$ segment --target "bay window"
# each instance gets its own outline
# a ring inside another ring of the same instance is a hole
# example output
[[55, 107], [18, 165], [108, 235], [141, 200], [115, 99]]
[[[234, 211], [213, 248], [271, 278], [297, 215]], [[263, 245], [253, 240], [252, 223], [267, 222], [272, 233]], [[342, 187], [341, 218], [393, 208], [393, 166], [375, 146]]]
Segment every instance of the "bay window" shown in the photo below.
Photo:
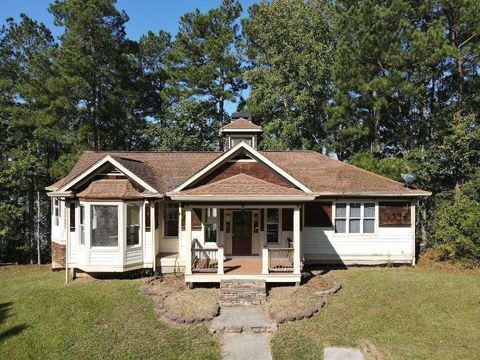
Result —
[[127, 204], [127, 215], [126, 230], [127, 246], [134, 246], [139, 244], [140, 236], [140, 206], [136, 204]]
[[358, 202], [345, 202], [341, 203], [336, 203], [335, 208], [335, 233], [347, 233], [358, 234], [375, 233], [375, 203], [365, 202], [366, 203]]
[[91, 247], [118, 247], [118, 206], [114, 205], [91, 205]]

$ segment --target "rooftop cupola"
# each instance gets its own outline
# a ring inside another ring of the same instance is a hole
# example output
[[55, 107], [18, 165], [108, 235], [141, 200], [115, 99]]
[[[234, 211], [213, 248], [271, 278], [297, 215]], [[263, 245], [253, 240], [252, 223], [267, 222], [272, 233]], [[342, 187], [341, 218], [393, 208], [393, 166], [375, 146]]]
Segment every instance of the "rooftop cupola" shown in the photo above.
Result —
[[251, 113], [243, 112], [232, 113], [231, 122], [220, 129], [220, 135], [224, 140], [224, 151], [227, 151], [242, 141], [256, 149], [258, 146], [259, 136], [262, 132], [262, 127], [253, 123]]

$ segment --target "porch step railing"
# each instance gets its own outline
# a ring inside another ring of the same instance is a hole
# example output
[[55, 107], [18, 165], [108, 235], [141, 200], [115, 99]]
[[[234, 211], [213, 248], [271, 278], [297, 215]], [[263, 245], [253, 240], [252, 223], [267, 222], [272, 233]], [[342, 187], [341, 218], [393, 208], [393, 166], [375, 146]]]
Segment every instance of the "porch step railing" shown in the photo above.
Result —
[[192, 272], [199, 273], [223, 273], [223, 246], [216, 249], [203, 248], [197, 238], [192, 241], [191, 254], [191, 264]]
[[269, 272], [293, 272], [294, 268], [293, 260], [294, 256], [294, 248], [268, 248], [268, 268]]

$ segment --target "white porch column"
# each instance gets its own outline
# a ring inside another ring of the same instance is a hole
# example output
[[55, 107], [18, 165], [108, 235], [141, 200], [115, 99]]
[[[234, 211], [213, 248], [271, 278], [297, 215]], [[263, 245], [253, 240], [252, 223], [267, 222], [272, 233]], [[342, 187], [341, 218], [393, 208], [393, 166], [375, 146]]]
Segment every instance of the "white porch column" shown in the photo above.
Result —
[[150, 229], [152, 256], [153, 266], [153, 270], [155, 273], [156, 267], [156, 230], [155, 226], [156, 222], [156, 218], [158, 215], [155, 211], [155, 201], [151, 201], [146, 205], [151, 207], [150, 208]]
[[218, 267], [217, 272], [219, 275], [223, 275], [224, 273], [224, 249], [223, 245], [219, 245], [218, 247], [218, 251], [217, 255], [218, 257], [217, 261]]
[[300, 230], [300, 207], [297, 206], [294, 210], [293, 217], [293, 247], [294, 251], [293, 262], [293, 272], [296, 276], [301, 274], [300, 263], [300, 255], [301, 251], [300, 246], [300, 239], [301, 235]]
[[192, 236], [192, 225], [191, 227], [192, 219], [192, 213], [191, 215], [192, 210], [190, 207], [186, 207], [188, 208], [185, 208], [185, 227], [186, 243], [185, 266], [185, 275], [191, 275], [192, 273], [192, 266], [191, 262], [192, 262], [191, 256]]
[[267, 275], [269, 274], [268, 261], [268, 248], [266, 244], [264, 244], [262, 248], [262, 275]]

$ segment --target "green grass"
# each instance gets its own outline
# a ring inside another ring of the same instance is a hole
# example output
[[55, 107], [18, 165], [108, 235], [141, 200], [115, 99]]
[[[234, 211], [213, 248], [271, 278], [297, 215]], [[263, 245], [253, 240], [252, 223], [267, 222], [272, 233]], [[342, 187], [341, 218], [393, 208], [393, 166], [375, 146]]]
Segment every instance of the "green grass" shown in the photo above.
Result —
[[[218, 342], [208, 333], [206, 325], [177, 328], [160, 321], [154, 311], [152, 300], [138, 291], [144, 280], [108, 280], [82, 281], [64, 285], [64, 272], [53, 273], [46, 267], [26, 267], [0, 268], [0, 359], [44, 358], [49, 359], [98, 359], [102, 358], [163, 359], [216, 359], [220, 357]], [[344, 287], [339, 293], [330, 297], [327, 306], [311, 319], [282, 326], [272, 340], [274, 359], [319, 359], [325, 346], [349, 346], [360, 347], [366, 342], [371, 344], [387, 359], [474, 359], [480, 352], [480, 273], [450, 272], [417, 268], [353, 268], [346, 270], [333, 270], [333, 274], [342, 279]]]
[[324, 346], [346, 346], [361, 347], [366, 341], [374, 346], [380, 353], [384, 359], [474, 359], [480, 354], [480, 273], [449, 272], [419, 268], [351, 268], [347, 270], [336, 270], [331, 272], [343, 281], [343, 288], [339, 293], [330, 297], [327, 306], [316, 316], [308, 320], [282, 326], [275, 336], [272, 342], [273, 355], [275, 359], [321, 359]]
[[139, 288], [144, 280], [113, 280], [81, 281], [64, 285], [64, 272], [53, 273], [45, 267], [27, 267], [0, 268], [0, 359], [24, 359], [28, 358], [63, 359], [99, 359], [106, 358], [125, 359], [218, 359], [220, 353], [217, 341], [209, 334], [206, 325], [185, 328], [176, 328], [157, 319], [151, 299], [141, 294]]

